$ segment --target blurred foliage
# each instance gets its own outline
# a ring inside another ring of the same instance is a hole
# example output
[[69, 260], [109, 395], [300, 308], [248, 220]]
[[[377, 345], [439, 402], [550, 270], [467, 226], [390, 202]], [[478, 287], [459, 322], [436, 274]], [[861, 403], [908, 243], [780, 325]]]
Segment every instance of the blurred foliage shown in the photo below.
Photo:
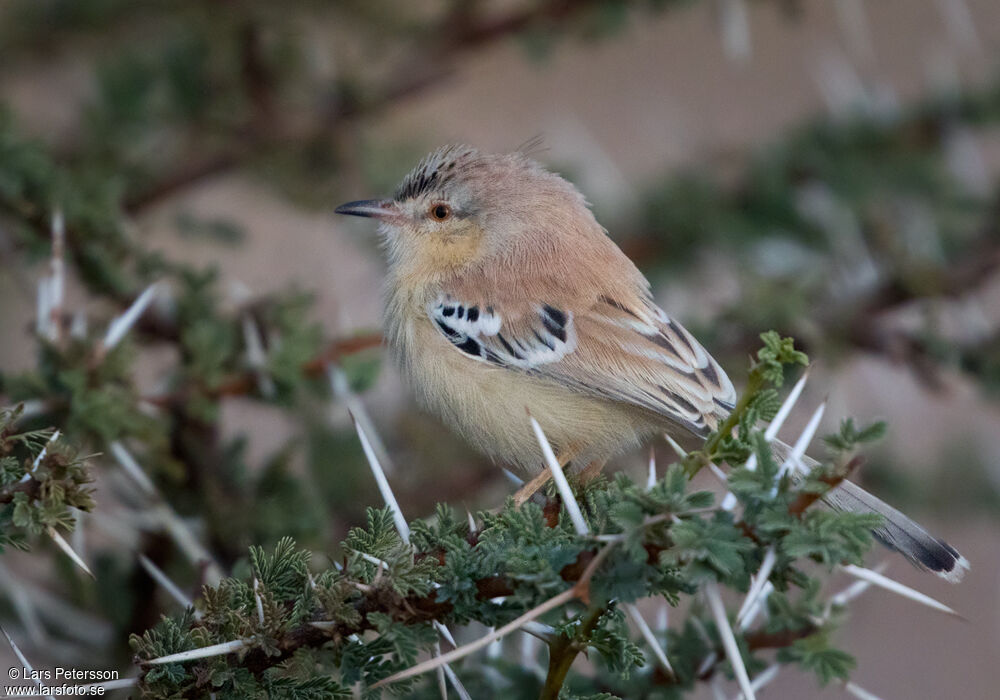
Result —
[[[329, 366], [341, 367], [355, 392], [371, 388], [381, 368], [376, 335], [331, 338], [311, 319], [311, 296], [293, 288], [259, 297], [233, 294], [212, 266], [183, 264], [151, 249], [132, 221], [211, 178], [231, 172], [252, 173], [294, 203], [327, 206], [353, 176], [382, 191], [423, 151], [426, 144], [374, 142], [363, 130], [367, 119], [447, 77], [463, 55], [513, 37], [539, 61], [568, 41], [600, 39], [683, 1], [553, 0], [488, 10], [484, 3], [262, 2], [12, 0], [0, 6], [0, 61], [12, 76], [45, 60], [68, 60], [87, 78], [80, 95], [66, 98], [79, 117], [66, 132], [40, 134], [0, 104], [0, 229], [3, 267], [40, 276], [35, 366], [0, 369], [3, 405], [25, 407], [0, 419], [0, 543], [20, 546], [92, 509], [89, 478], [98, 477], [103, 501], [92, 522], [102, 535], [91, 551], [97, 583], [82, 582], [61, 552], [55, 560], [64, 575], [53, 584], [75, 613], [96, 609], [112, 629], [102, 638], [92, 617], [78, 628], [46, 621], [44, 638], [86, 650], [88, 664], [123, 659], [129, 632], [139, 660], [237, 638], [248, 642], [235, 656], [144, 668], [143, 688], [155, 697], [196, 696], [211, 687], [220, 697], [334, 697], [405, 667], [437, 640], [428, 622], [501, 624], [576, 583], [596, 543], [574, 533], [552, 497], [548, 507], [480, 513], [472, 530], [448, 509], [413, 525], [413, 549], [398, 539], [383, 511], [368, 511], [368, 527], [347, 532], [379, 497], [348, 421], [330, 421]], [[645, 192], [640, 217], [614, 230], [630, 254], [648, 271], [696, 274], [708, 253], [733, 259], [738, 298], [696, 334], [735, 366], [757, 346], [759, 329], [775, 327], [824, 353], [873, 352], [909, 365], [932, 388], [941, 372], [957, 369], [1000, 396], [1000, 332], [962, 333], [939, 321], [996, 270], [998, 201], [994, 183], [974, 182], [954, 168], [956, 142], [1000, 120], [1000, 83], [882, 113], [812, 121], [752, 155], [734, 177], [711, 167], [671, 174]], [[762, 468], [733, 470], [729, 485], [747, 508], [740, 524], [688, 487], [678, 467], [648, 491], [621, 476], [582, 491], [589, 527], [617, 542], [593, 580], [591, 607], [572, 603], [546, 616], [556, 649], [592, 648], [596, 675], [570, 674], [565, 689], [575, 697], [677, 697], [700, 680], [699, 665], [720, 646], [717, 628], [701, 603], [665, 637], [677, 678], [656, 671], [626, 633], [620, 603], [656, 593], [675, 605], [707, 580], [744, 592], [769, 543], [781, 551], [767, 630], [739, 636], [751, 671], [777, 636], [787, 641], [778, 661], [799, 664], [826, 680], [847, 676], [852, 662], [828, 642], [833, 619], [811, 622], [824, 607], [814, 582], [826, 574], [800, 564], [861, 560], [871, 522], [827, 513], [789, 514], [789, 502], [820, 487], [817, 479], [770, 490], [776, 468], [755, 426], [777, 407], [778, 366], [802, 360], [774, 333], [754, 366], [732, 437], [716, 437], [684, 466], [722, 457], [737, 465], [754, 451]], [[537, 673], [501, 658], [456, 669], [474, 696], [541, 692]], [[224, 414], [239, 401], [290, 427], [286, 439], [264, 455], [252, 454], [248, 436], [228, 434]], [[393, 482], [412, 481], [418, 465], [458, 459], [435, 426], [412, 421], [400, 429], [411, 452]], [[205, 588], [194, 612], [155, 623], [170, 604], [132, 554], [141, 553], [179, 582], [185, 596]], [[233, 221], [183, 212], [172, 220], [179, 235], [238, 247], [244, 234]], [[408, 494], [422, 513], [436, 500], [458, 500], [479, 484], [471, 464], [434, 485], [412, 484]], [[997, 512], [986, 473], [971, 456], [952, 468], [975, 475], [977, 502]], [[107, 333], [155, 283], [155, 299], [113, 343]], [[915, 304], [922, 312], [916, 329], [882, 325], [883, 318]], [[879, 432], [846, 424], [835, 444], [843, 452]], [[54, 267], [62, 261], [82, 298], [60, 299]], [[150, 356], [166, 354], [152, 393], [137, 379]], [[114, 445], [134, 456], [141, 476], [124, 477]], [[309, 551], [344, 557], [343, 568], [308, 563]], [[491, 603], [477, 584], [501, 579], [503, 602]], [[57, 219], [65, 223], [62, 255], [53, 255]], [[433, 694], [429, 683], [401, 686], [416, 697]], [[53, 426], [64, 435], [38, 456]], [[389, 562], [384, 571], [359, 553]], [[712, 672], [732, 673], [724, 660]]]
[[[943, 322], [950, 304], [959, 308], [1000, 269], [997, 247], [1000, 194], [992, 182], [971, 178], [962, 168], [973, 169], [960, 142], [974, 137], [974, 131], [1000, 122], [1000, 82], [979, 89], [938, 95], [922, 103], [884, 114], [823, 119], [791, 131], [784, 139], [755, 153], [736, 180], [705, 168], [672, 174], [646, 194], [640, 222], [622, 236], [623, 244], [653, 272], [659, 267], [673, 274], [704, 274], [696, 263], [709, 252], [751, 263], [733, 267], [742, 293], [707, 326], [696, 329], [711, 345], [744, 353], [759, 327], [772, 327], [801, 339], [807, 347], [823, 347], [824, 359], [855, 350], [878, 353], [911, 367], [920, 381], [939, 389], [941, 372], [949, 368], [970, 374], [995, 397], [1000, 330], [975, 328], [973, 333]], [[920, 325], [904, 331], [892, 329], [886, 318], [915, 305], [922, 311]]]

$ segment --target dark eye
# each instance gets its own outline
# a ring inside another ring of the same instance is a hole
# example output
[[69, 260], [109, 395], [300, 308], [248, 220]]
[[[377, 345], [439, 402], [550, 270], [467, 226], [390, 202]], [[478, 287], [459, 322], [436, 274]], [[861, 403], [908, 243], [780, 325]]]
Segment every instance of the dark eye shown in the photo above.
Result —
[[447, 205], [442, 203], [438, 203], [431, 206], [429, 214], [432, 218], [438, 221], [443, 221], [449, 219], [452, 213], [451, 208]]

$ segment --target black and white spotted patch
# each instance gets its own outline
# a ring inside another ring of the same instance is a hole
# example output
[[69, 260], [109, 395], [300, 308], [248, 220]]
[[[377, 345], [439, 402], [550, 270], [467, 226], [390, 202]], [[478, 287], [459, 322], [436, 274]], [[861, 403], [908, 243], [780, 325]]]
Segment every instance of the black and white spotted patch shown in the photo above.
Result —
[[519, 319], [519, 324], [506, 323], [494, 306], [462, 303], [446, 294], [428, 306], [428, 314], [439, 331], [458, 349], [474, 359], [498, 365], [530, 370], [535, 367], [560, 360], [576, 348], [576, 337], [571, 314], [547, 304], [540, 304], [527, 319]]

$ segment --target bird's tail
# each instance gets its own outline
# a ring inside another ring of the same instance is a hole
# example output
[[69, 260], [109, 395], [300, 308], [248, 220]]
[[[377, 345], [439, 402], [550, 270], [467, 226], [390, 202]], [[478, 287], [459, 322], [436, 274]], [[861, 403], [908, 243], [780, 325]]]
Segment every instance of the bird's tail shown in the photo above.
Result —
[[[846, 480], [823, 496], [823, 501], [833, 508], [850, 512], [875, 513], [883, 517], [884, 525], [873, 531], [874, 536], [887, 547], [900, 553], [918, 568], [932, 572], [953, 583], [959, 582], [969, 568], [969, 563], [961, 554], [946, 542], [933, 536], [907, 516], [850, 481]], [[789, 449], [786, 444], [775, 441], [775, 457], [784, 457]], [[803, 460], [809, 468], [816, 464], [815, 460], [804, 456]]]

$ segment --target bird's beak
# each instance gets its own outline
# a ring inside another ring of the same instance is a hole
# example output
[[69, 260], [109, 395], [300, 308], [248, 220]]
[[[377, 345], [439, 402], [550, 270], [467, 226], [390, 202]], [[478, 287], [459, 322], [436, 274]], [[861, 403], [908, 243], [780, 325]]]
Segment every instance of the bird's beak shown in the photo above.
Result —
[[349, 202], [341, 205], [335, 209], [335, 213], [356, 216], [373, 218], [381, 220], [389, 220], [398, 217], [402, 213], [395, 201], [386, 199], [387, 200], [362, 200]]

